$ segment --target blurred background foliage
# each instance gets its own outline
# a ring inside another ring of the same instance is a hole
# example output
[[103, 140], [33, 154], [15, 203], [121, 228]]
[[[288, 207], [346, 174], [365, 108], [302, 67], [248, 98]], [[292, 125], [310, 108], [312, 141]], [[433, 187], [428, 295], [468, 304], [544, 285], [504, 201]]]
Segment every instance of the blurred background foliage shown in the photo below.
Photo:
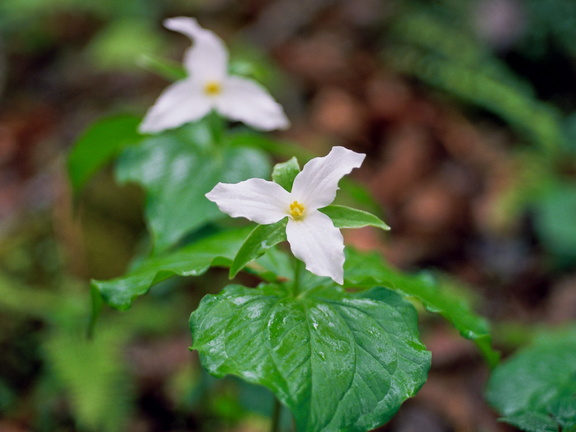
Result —
[[[383, 51], [384, 60], [401, 72], [408, 74], [464, 103], [468, 109], [484, 110], [496, 116], [516, 133], [525, 146], [515, 151], [519, 166], [515, 183], [502, 193], [501, 201], [503, 217], [515, 220], [529, 208], [534, 214], [536, 233], [545, 248], [556, 259], [558, 265], [572, 265], [576, 257], [576, 238], [574, 234], [574, 224], [559, 222], [574, 215], [574, 129], [574, 100], [569, 97], [574, 91], [574, 70], [568, 70], [573, 52], [571, 41], [575, 30], [576, 5], [568, 1], [556, 1], [545, 4], [538, 1], [519, 2], [494, 0], [481, 2], [427, 2], [410, 4], [392, 23], [387, 44]], [[541, 70], [543, 64], [549, 67], [540, 76], [529, 71], [527, 75], [517, 73], [513, 68], [525, 68], [534, 65]], [[508, 51], [513, 43], [517, 51]], [[550, 85], [551, 78], [556, 82], [556, 86]]]
[[[293, 1], [155, 0], [1, 0], [0, 11], [0, 431], [177, 431], [190, 430], [265, 431], [272, 401], [266, 390], [233, 379], [215, 380], [203, 373], [194, 354], [189, 352], [188, 316], [205, 293], [218, 291], [228, 279], [216, 271], [197, 279], [162, 282], [124, 314], [105, 309], [92, 339], [86, 339], [91, 307], [88, 280], [118, 277], [146, 244], [142, 193], [136, 186], [117, 186], [108, 168], [97, 174], [74, 204], [63, 169], [65, 154], [87, 126], [104, 116], [117, 113], [142, 114], [167, 83], [166, 77], [179, 75], [178, 63], [189, 41], [160, 27], [163, 17], [191, 15], [230, 42], [234, 72], [257, 77], [285, 106], [294, 126], [281, 137], [299, 143], [309, 151], [320, 152], [337, 143], [368, 154], [368, 163], [358, 176], [382, 207], [392, 231], [384, 240], [369, 230], [347, 235], [347, 242], [364, 249], [376, 249], [401, 269], [438, 268], [453, 278], [455, 289], [476, 300], [476, 307], [495, 323], [494, 337], [505, 354], [530, 340], [535, 330], [576, 319], [576, 51], [576, 3], [571, 0], [439, 0], [435, 1], [323, 0]], [[480, 398], [488, 371], [474, 348], [431, 315], [421, 315], [424, 341], [434, 354], [429, 383], [381, 431], [509, 431]], [[175, 68], [163, 70], [159, 58], [173, 60]]]

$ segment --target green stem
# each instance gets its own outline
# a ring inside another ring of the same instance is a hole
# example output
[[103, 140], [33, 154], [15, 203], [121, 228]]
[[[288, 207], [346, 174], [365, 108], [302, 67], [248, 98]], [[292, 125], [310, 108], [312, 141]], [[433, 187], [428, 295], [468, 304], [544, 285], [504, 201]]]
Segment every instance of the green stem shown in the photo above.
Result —
[[209, 122], [210, 132], [212, 136], [212, 142], [216, 148], [220, 148], [222, 145], [224, 129], [224, 120], [217, 112], [213, 111], [208, 114], [208, 118], [207, 121]]
[[303, 264], [301, 260], [295, 259], [294, 268], [294, 275], [292, 287], [292, 292], [294, 297], [295, 297], [299, 294], [300, 290], [300, 280], [303, 267]]
[[91, 312], [88, 326], [86, 336], [88, 340], [92, 340], [94, 336], [95, 329], [98, 318], [102, 309], [103, 304], [103, 300], [100, 293], [96, 287], [92, 286], [90, 287], [91, 299]]
[[279, 400], [277, 399], [279, 398], [274, 397], [274, 403], [272, 415], [270, 432], [279, 432], [280, 430], [281, 405]]

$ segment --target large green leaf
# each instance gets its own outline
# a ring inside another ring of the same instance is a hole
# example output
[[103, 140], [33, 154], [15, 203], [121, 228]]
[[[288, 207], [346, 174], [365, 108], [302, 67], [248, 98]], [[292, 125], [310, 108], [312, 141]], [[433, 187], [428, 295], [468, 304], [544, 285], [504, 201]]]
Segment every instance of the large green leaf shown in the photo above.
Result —
[[443, 286], [427, 275], [409, 275], [393, 269], [387, 266], [379, 255], [375, 253], [361, 253], [350, 248], [346, 248], [345, 276], [345, 286], [355, 287], [381, 285], [393, 289], [408, 298], [416, 298], [431, 312], [438, 313], [450, 321], [463, 336], [474, 341], [490, 365], [495, 365], [498, 361], [500, 355], [492, 349], [488, 323], [485, 319], [474, 313], [467, 300], [462, 296]]
[[125, 182], [130, 181], [138, 183], [145, 189], [147, 197], [146, 216], [156, 252], [165, 250], [180, 240], [183, 235], [209, 222], [224, 216], [212, 202], [204, 196], [220, 181], [234, 183], [253, 177], [267, 177], [270, 172], [270, 164], [266, 155], [257, 149], [241, 147], [227, 147], [222, 149], [212, 144], [212, 134], [206, 121], [146, 139], [140, 146], [127, 149], [121, 156], [117, 168], [118, 179]]
[[358, 228], [368, 226], [372, 226], [386, 230], [390, 230], [389, 226], [376, 216], [371, 213], [361, 210], [339, 205], [331, 205], [320, 210], [323, 213], [330, 217], [337, 228]]
[[68, 173], [74, 194], [77, 194], [91, 177], [125, 147], [138, 143], [144, 137], [137, 132], [137, 127], [141, 120], [138, 116], [122, 115], [101, 120], [91, 126], [75, 144], [69, 155], [67, 163]]
[[148, 292], [152, 285], [175, 275], [186, 276], [197, 276], [207, 271], [213, 265], [229, 265], [236, 254], [238, 249], [250, 231], [248, 227], [221, 232], [173, 252], [143, 260], [137, 267], [128, 272], [122, 277], [105, 281], [92, 281], [93, 286], [99, 290], [104, 300], [113, 307], [120, 309], [125, 309], [129, 308], [134, 298]]
[[298, 432], [357, 431], [364, 432], [388, 421], [404, 400], [414, 395], [425, 381], [430, 362], [430, 355], [418, 339], [417, 314], [411, 305], [395, 293], [383, 288], [376, 288], [360, 293], [350, 294], [333, 284], [307, 291], [292, 297], [287, 286], [263, 285], [255, 289], [234, 285], [226, 287], [218, 296], [207, 295], [190, 318], [194, 349], [198, 350], [203, 366], [214, 376], [236, 375], [250, 382], [267, 386], [293, 412]]
[[489, 381], [486, 394], [489, 402], [504, 416], [503, 420], [529, 432], [545, 432], [549, 431], [572, 432], [576, 431], [576, 325], [568, 328], [544, 333], [530, 346], [518, 352], [495, 369]]

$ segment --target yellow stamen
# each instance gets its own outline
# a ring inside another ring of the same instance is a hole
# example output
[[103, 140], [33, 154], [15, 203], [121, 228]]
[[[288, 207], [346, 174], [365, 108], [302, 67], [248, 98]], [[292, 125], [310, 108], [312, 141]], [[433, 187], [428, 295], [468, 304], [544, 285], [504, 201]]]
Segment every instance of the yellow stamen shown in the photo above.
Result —
[[293, 219], [294, 220], [299, 220], [303, 219], [304, 215], [305, 208], [302, 204], [297, 201], [294, 201], [294, 202], [290, 204], [290, 215]]
[[221, 84], [217, 81], [209, 81], [205, 83], [204, 88], [204, 92], [209, 96], [213, 96], [217, 95], [221, 92], [222, 88]]

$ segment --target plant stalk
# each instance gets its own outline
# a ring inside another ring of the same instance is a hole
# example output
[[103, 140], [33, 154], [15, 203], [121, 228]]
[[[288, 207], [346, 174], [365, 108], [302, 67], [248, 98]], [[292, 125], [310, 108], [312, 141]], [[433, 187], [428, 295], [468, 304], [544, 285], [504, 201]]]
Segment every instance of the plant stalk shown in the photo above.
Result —
[[294, 297], [296, 297], [300, 292], [300, 281], [302, 270], [303, 264], [300, 260], [296, 259], [295, 258], [294, 267], [294, 276], [292, 288], [292, 292]]
[[271, 422], [270, 432], [280, 432], [280, 424], [281, 410], [281, 406], [280, 402], [277, 397], [274, 397], [274, 403], [272, 415]]

